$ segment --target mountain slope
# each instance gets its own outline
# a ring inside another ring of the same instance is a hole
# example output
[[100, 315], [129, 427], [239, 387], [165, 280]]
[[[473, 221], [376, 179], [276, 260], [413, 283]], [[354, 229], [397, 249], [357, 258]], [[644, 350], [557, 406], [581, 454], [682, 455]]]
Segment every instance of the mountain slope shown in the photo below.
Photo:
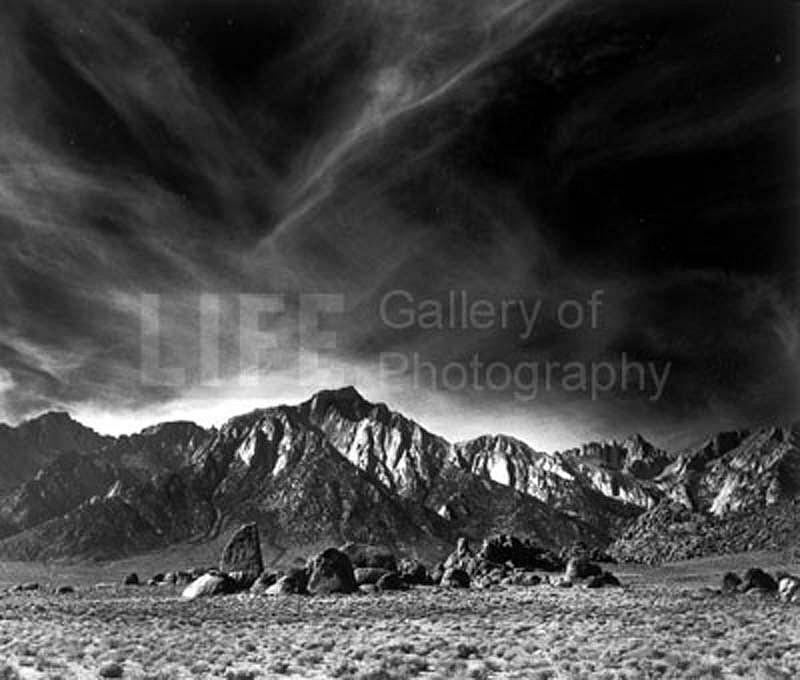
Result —
[[769, 550], [797, 546], [800, 542], [800, 423], [791, 426], [763, 428], [751, 433], [744, 431], [719, 434], [698, 448], [681, 453], [655, 480], [670, 497], [630, 524], [610, 549], [619, 559], [652, 563], [712, 554], [731, 553], [760, 549]]
[[61, 454], [74, 451], [84, 453], [94, 451], [112, 442], [113, 438], [102, 436], [71, 418], [68, 414], [61, 412], [50, 412], [12, 427], [5, 424], [0, 424], [0, 493], [6, 493], [32, 478], [40, 468], [52, 462]]

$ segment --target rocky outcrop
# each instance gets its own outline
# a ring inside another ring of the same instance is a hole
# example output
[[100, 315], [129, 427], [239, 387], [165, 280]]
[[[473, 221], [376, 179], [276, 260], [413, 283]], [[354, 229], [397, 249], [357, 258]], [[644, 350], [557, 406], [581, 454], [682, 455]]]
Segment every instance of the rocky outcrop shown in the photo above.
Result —
[[251, 585], [262, 572], [264, 568], [261, 550], [259, 531], [256, 523], [249, 523], [238, 529], [230, 539], [224, 549], [220, 559], [220, 570], [224, 573], [235, 573], [240, 574], [243, 580], [249, 580]]
[[210, 573], [201, 576], [187, 586], [182, 592], [181, 597], [186, 600], [193, 600], [199, 598], [232, 593], [236, 591], [236, 585], [227, 575]]
[[797, 545], [800, 536], [800, 426], [762, 428], [755, 432], [730, 432], [716, 436], [697, 449], [682, 453], [656, 480], [671, 500], [665, 500], [641, 516], [624, 530], [608, 551], [621, 560], [654, 563], [711, 555], [761, 550], [778, 550]]
[[307, 587], [309, 593], [313, 595], [339, 593], [351, 593], [357, 591], [357, 585], [350, 559], [342, 552], [334, 548], [330, 548], [311, 559], [306, 567], [309, 577]]

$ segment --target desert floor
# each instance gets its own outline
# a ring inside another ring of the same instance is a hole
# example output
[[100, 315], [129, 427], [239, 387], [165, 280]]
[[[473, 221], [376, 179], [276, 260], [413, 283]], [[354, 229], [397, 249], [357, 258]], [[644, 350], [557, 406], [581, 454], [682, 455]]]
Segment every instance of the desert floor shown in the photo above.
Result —
[[[376, 680], [398, 678], [800, 678], [800, 606], [752, 595], [721, 596], [705, 587], [718, 584], [724, 569], [741, 570], [755, 562], [773, 570], [780, 567], [800, 572], [799, 565], [749, 556], [690, 562], [657, 569], [634, 569], [620, 565], [615, 570], [626, 585], [621, 589], [589, 590], [579, 587], [565, 589], [548, 586], [462, 591], [423, 587], [405, 593], [322, 597], [258, 598], [236, 595], [191, 602], [180, 601], [180, 588], [79, 585], [75, 594], [3, 593], [0, 597], [0, 678], [164, 678], [355, 678]], [[35, 576], [38, 567], [14, 565], [13, 574]], [[73, 574], [89, 579], [89, 567]]]

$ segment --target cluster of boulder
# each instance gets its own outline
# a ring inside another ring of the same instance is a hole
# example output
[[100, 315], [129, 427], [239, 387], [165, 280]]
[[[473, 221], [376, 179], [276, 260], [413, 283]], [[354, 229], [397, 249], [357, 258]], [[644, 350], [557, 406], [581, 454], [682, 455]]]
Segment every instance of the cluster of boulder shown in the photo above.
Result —
[[721, 591], [726, 594], [732, 594], [747, 593], [755, 595], [771, 597], [777, 596], [784, 602], [795, 602], [800, 603], [800, 578], [783, 572], [777, 572], [774, 577], [760, 568], [751, 568], [746, 571], [742, 577], [733, 572], [726, 573], [723, 577]]
[[776, 551], [796, 544], [800, 533], [800, 497], [790, 501], [727, 513], [721, 517], [689, 509], [683, 502], [664, 500], [632, 522], [609, 548], [610, 553], [619, 561], [651, 565], [692, 559], [709, 555], [732, 554], [755, 551]]
[[[441, 571], [440, 585], [485, 588], [510, 585], [533, 586], [544, 582], [561, 587], [569, 587], [580, 582], [591, 588], [620, 585], [618, 579], [590, 559], [590, 553], [582, 552], [579, 546], [562, 552], [563, 557], [541, 548], [529, 541], [502, 534], [484, 540], [479, 550], [474, 554], [465, 538], [460, 538], [455, 550], [442, 564], [434, 567], [434, 580]], [[543, 576], [535, 572], [552, 572]]]
[[[544, 582], [563, 587], [581, 583], [590, 588], [621, 585], [617, 578], [592, 561], [584, 554], [574, 554], [565, 561], [559, 555], [513, 536], [500, 535], [485, 539], [477, 552], [472, 551], [466, 539], [460, 539], [454, 551], [442, 562], [429, 569], [419, 560], [406, 558], [398, 560], [391, 551], [383, 547], [349, 542], [339, 548], [329, 548], [309, 559], [305, 565], [275, 572], [264, 569], [256, 524], [248, 524], [239, 529], [231, 539], [222, 554], [219, 568], [198, 576], [187, 585], [182, 594], [185, 599], [247, 591], [253, 594], [271, 596], [344, 594], [407, 590], [414, 586], [436, 586], [454, 588], [488, 588], [496, 586], [534, 586]], [[551, 572], [554, 576], [542, 575], [535, 572]]]

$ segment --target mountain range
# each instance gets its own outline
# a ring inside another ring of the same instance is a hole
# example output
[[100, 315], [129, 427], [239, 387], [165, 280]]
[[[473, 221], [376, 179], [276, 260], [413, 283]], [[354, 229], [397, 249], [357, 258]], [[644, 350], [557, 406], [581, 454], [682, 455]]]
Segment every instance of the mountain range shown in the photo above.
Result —
[[620, 559], [651, 562], [714, 552], [793, 545], [800, 535], [796, 509], [800, 493], [800, 425], [718, 434], [699, 447], [679, 452], [662, 451], [637, 434], [620, 441], [596, 442], [560, 452], [539, 452], [511, 436], [491, 435], [453, 444], [385, 405], [368, 402], [355, 388], [321, 391], [300, 405], [261, 409], [232, 418], [219, 428], [204, 428], [189, 422], [161, 423], [129, 436], [103, 437], [63, 413], [48, 413], [14, 427], [0, 425], [0, 560], [81, 559], [105, 560], [179, 544], [213, 541], [244, 521], [256, 521], [272, 553], [346, 541], [379, 542], [403, 553], [428, 558], [446, 553], [459, 535], [479, 540], [490, 533], [505, 532], [527, 537], [553, 550], [577, 541], [608, 549]]

